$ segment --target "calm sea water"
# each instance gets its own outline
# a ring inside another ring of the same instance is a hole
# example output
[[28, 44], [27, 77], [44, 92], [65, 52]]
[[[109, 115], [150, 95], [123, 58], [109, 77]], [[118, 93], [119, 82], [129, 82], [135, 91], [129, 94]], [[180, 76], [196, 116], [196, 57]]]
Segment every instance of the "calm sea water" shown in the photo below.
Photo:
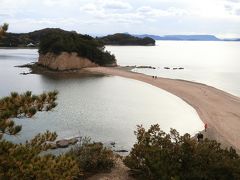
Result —
[[[0, 96], [6, 96], [12, 91], [23, 92], [27, 90], [31, 90], [35, 93], [56, 89], [60, 92], [58, 98], [58, 105], [54, 111], [49, 113], [39, 113], [32, 119], [18, 119], [16, 122], [23, 125], [23, 130], [20, 135], [11, 140], [18, 142], [28, 139], [39, 132], [43, 132], [47, 129], [58, 133], [60, 138], [76, 136], [88, 136], [97, 141], [102, 141], [106, 143], [113, 141], [117, 142], [117, 148], [122, 149], [130, 149], [135, 140], [133, 132], [138, 124], [143, 124], [146, 128], [152, 124], [159, 123], [163, 130], [168, 131], [171, 127], [176, 129], [182, 133], [188, 132], [192, 134], [203, 129], [203, 124], [194, 109], [177, 97], [172, 95], [165, 91], [147, 84], [137, 81], [119, 77], [107, 76], [61, 77], [50, 77], [43, 75], [20, 75], [21, 72], [27, 72], [29, 69], [16, 68], [14, 66], [36, 61], [38, 56], [37, 50], [31, 49], [0, 49]], [[240, 95], [239, 88], [240, 77], [239, 72], [240, 66], [239, 59], [240, 55], [238, 50], [240, 46], [240, 43], [228, 42], [187, 42], [161, 41], [154, 47], [124, 46], [106, 46], [108, 50], [115, 54], [120, 65], [149, 65], [157, 67], [157, 70], [141, 69], [135, 69], [135, 71], [167, 77], [181, 79], [191, 80], [204, 83], [221, 88], [237, 95]], [[176, 67], [184, 67], [184, 70], [164, 70], [163, 66]]]
[[38, 56], [37, 50], [31, 49], [0, 49], [0, 97], [6, 96], [13, 91], [24, 92], [28, 89], [37, 94], [45, 91], [57, 89], [59, 92], [58, 101], [58, 105], [53, 112], [45, 113], [39, 113], [31, 119], [17, 119], [16, 122], [23, 125], [23, 129], [19, 136], [10, 139], [15, 142], [22, 142], [45, 130], [56, 131], [61, 139], [76, 136], [86, 136], [90, 137], [95, 141], [101, 141], [107, 144], [113, 141], [117, 143], [116, 149], [130, 149], [135, 141], [135, 137], [133, 133], [136, 129], [136, 125], [143, 124], [146, 128], [153, 124], [159, 123], [162, 129], [168, 132], [170, 128], [176, 128], [179, 132], [183, 133], [187, 132], [192, 134], [195, 133], [203, 128], [203, 124], [194, 109], [178, 98], [160, 89], [138, 81], [118, 77], [106, 76], [62, 77], [50, 77], [43, 75], [20, 75], [20, 73], [29, 71], [25, 68], [18, 68], [14, 66], [36, 61]]
[[[115, 54], [121, 65], [148, 65], [156, 67], [156, 69], [134, 69], [134, 71], [152, 75], [177, 79], [181, 79], [204, 83], [218, 88], [231, 93], [240, 97], [240, 42], [219, 42], [189, 41], [157, 41], [157, 46], [151, 47], [127, 46], [108, 46], [108, 50]], [[172, 70], [175, 67], [183, 67], [185, 70]], [[170, 67], [171, 70], [164, 69], [164, 67]]]

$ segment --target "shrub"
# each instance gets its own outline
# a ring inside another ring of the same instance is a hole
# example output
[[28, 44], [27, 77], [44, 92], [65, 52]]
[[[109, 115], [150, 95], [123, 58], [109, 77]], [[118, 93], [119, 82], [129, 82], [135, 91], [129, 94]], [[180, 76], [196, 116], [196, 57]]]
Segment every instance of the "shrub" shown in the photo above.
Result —
[[137, 141], [134, 145], [129, 155], [125, 158], [124, 163], [130, 168], [136, 172], [139, 172], [138, 177], [142, 177], [144, 179], [212, 179], [240, 179], [240, 160], [239, 156], [233, 148], [227, 149], [222, 149], [220, 144], [215, 141], [213, 141], [206, 139], [202, 142], [199, 143], [188, 134], [181, 136], [179, 134], [176, 130], [172, 129], [169, 134], [162, 131], [158, 125], [153, 125], [146, 131], [142, 126], [138, 126], [137, 130], [135, 133], [137, 137]]
[[108, 149], [105, 147], [104, 147], [102, 143], [84, 143], [84, 144], [77, 146], [70, 151], [69, 154], [73, 156], [76, 160], [77, 158], [78, 165], [83, 171], [88, 172], [94, 172], [110, 170], [114, 165], [114, 155], [112, 151], [113, 150]]
[[55, 141], [57, 134], [48, 131], [43, 134], [39, 134], [32, 139], [23, 144], [14, 144], [4, 139], [5, 134], [10, 136], [17, 135], [21, 130], [21, 126], [15, 124], [12, 118], [27, 117], [31, 117], [38, 111], [48, 111], [52, 109], [56, 106], [55, 99], [56, 101], [57, 92], [55, 91], [47, 93], [44, 93], [38, 96], [33, 95], [30, 91], [23, 94], [13, 93], [8, 97], [0, 99], [0, 179], [69, 179], [73, 179], [80, 176], [80, 170], [76, 160], [69, 155], [53, 156], [55, 155], [42, 155], [41, 153], [49, 149], [50, 147], [49, 142]]
[[28, 90], [25, 94], [20, 94], [13, 92], [10, 96], [0, 99], [0, 179], [47, 179], [51, 180], [60, 179], [78, 179], [83, 178], [89, 172], [104, 170], [110, 170], [114, 164], [114, 159], [113, 152], [105, 147], [100, 143], [89, 143], [89, 141], [83, 140], [81, 145], [64, 154], [56, 156], [52, 154], [42, 153], [51, 148], [51, 142], [55, 141], [58, 134], [47, 131], [45, 133], [36, 135], [34, 138], [22, 144], [15, 144], [4, 139], [5, 134], [10, 136], [17, 135], [21, 130], [21, 126], [15, 124], [15, 121], [11, 120], [11, 118], [27, 117], [28, 118], [33, 116], [37, 111], [48, 111], [52, 109], [56, 106], [57, 92], [55, 91], [38, 95], [39, 96], [34, 95]]

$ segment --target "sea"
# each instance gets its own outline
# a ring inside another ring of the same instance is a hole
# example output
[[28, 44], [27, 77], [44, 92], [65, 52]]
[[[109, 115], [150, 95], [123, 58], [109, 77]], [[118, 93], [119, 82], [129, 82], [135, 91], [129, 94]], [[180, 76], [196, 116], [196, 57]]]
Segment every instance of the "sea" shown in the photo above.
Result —
[[[5, 137], [16, 143], [28, 140], [38, 133], [48, 130], [57, 132], [59, 139], [74, 137], [78, 136], [91, 138], [95, 143], [100, 141], [109, 146], [112, 142], [116, 143], [114, 150], [125, 150], [129, 151], [136, 140], [134, 133], [138, 125], [143, 125], [146, 129], [155, 124], [159, 124], [162, 130], [169, 132], [170, 128], [177, 129], [181, 134], [188, 133], [192, 135], [204, 129], [203, 124], [195, 110], [181, 99], [163, 90], [148, 84], [135, 80], [114, 76], [102, 76], [89, 74], [78, 76], [55, 76], [31, 74], [25, 75], [20, 74], [24, 72], [29, 72], [29, 68], [19, 68], [15, 66], [38, 61], [38, 53], [37, 49], [0, 49], [0, 97], [8, 96], [13, 91], [23, 93], [28, 90], [36, 94], [53, 90], [59, 90], [58, 101], [58, 105], [52, 112], [40, 112], [30, 119], [23, 118], [19, 119], [15, 119], [15, 122], [22, 125], [22, 131], [16, 137]], [[144, 68], [134, 68], [132, 71], [153, 75], [175, 79], [182, 79], [202, 83], [219, 88], [236, 96], [240, 96], [240, 50], [240, 42], [212, 42], [190, 41], [157, 41], [156, 46], [107, 46], [106, 49], [115, 55], [119, 65], [124, 66], [151, 66], [156, 69]]]

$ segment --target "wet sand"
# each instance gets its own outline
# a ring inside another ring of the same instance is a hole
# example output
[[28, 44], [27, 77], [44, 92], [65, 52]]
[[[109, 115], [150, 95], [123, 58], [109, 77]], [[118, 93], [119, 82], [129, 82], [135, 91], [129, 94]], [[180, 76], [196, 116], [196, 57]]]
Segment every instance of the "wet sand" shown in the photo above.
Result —
[[118, 68], [108, 67], [95, 67], [91, 68], [84, 69], [92, 73], [97, 73], [109, 75], [119, 76], [132, 79], [138, 80], [152, 85], [158, 87], [171, 93], [177, 96], [186, 102], [194, 108], [203, 122], [208, 124], [208, 128], [206, 133], [203, 134], [210, 139], [214, 139], [221, 143], [226, 147], [232, 146], [239, 151], [240, 149], [240, 98], [223, 91], [207, 85], [188, 81], [171, 79], [158, 77], [159, 78], [155, 79], [150, 76], [138, 73], [132, 72], [126, 69], [117, 67]]

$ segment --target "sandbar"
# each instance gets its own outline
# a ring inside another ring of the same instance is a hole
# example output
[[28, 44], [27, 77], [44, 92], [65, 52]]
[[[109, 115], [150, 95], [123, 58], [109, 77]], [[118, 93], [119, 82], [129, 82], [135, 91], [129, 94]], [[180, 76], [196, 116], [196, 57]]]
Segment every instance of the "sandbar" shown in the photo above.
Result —
[[204, 84], [198, 83], [182, 80], [173, 79], [158, 77], [156, 79], [151, 76], [139, 73], [129, 71], [123, 68], [115, 67], [93, 67], [84, 69], [90, 72], [123, 77], [132, 79], [144, 82], [152, 85], [167, 91], [177, 96], [193, 107], [196, 111], [203, 122], [208, 124], [207, 133], [203, 134], [210, 139], [216, 140], [226, 147], [232, 146], [234, 148], [238, 151], [240, 150], [240, 97], [235, 96], [223, 91], [213, 87]]

